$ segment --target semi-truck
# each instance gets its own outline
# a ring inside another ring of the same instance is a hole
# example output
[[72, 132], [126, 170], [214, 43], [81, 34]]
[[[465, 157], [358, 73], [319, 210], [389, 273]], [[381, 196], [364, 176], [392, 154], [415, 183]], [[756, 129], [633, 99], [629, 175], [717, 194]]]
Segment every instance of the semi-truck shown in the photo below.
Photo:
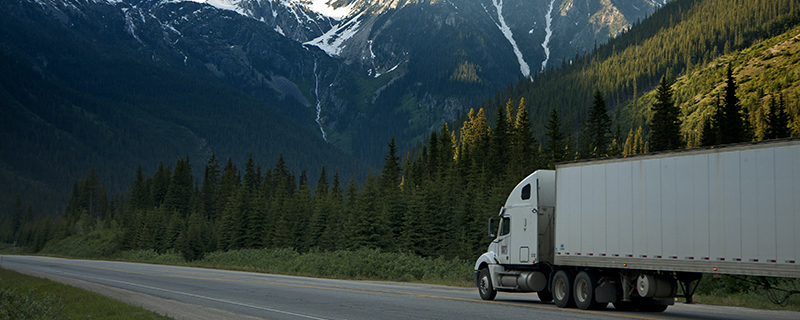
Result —
[[690, 303], [703, 274], [800, 278], [800, 138], [680, 150], [622, 157], [557, 163], [554, 170], [537, 170], [521, 181], [512, 191], [498, 215], [489, 219], [489, 236], [493, 239], [487, 250], [475, 263], [474, 279], [482, 300], [493, 300], [498, 292], [536, 292], [541, 301], [554, 303], [559, 307], [577, 307], [581, 309], [604, 309], [611, 303], [617, 309], [661, 312], [674, 303], [679, 294]]

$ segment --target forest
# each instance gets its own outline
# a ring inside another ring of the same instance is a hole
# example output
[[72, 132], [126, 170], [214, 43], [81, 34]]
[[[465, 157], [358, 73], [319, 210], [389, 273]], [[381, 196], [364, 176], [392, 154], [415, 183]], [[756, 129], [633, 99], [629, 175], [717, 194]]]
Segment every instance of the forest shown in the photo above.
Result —
[[[560, 162], [681, 149], [687, 144], [681, 132], [680, 109], [675, 102], [673, 84], [662, 76], [651, 109], [654, 114], [648, 125], [649, 134], [644, 136], [641, 129], [623, 138], [618, 125], [612, 121], [603, 95], [598, 89], [590, 102], [588, 115], [576, 133], [565, 125], [556, 109], [551, 109], [543, 143], [535, 138], [525, 98], [510, 100], [498, 108], [492, 124], [483, 109], [471, 110], [459, 130], [451, 130], [447, 124], [431, 132], [428, 141], [416, 153], [400, 156], [394, 140], [388, 142], [383, 165], [379, 172], [370, 172], [361, 186], [352, 178], [345, 182], [335, 171], [331, 176], [323, 166], [317, 178], [291, 172], [283, 156], [271, 167], [259, 164], [250, 153], [242, 171], [230, 158], [221, 162], [213, 153], [206, 162], [202, 175], [193, 173], [190, 156], [178, 158], [174, 166], [160, 164], [154, 173], [146, 175], [140, 165], [126, 193], [114, 195], [108, 193], [100, 176], [94, 170], [86, 178], [77, 180], [63, 215], [37, 218], [18, 198], [11, 214], [3, 217], [0, 240], [24, 248], [30, 252], [58, 253], [61, 249], [86, 241], [93, 243], [91, 256], [107, 256], [120, 252], [134, 250], [178, 253], [187, 261], [196, 260], [211, 252], [254, 248], [289, 249], [299, 252], [374, 249], [434, 258], [467, 259], [479, 255], [490, 240], [485, 236], [487, 219], [496, 214], [517, 182], [537, 169], [552, 169]], [[706, 146], [796, 136], [789, 125], [792, 121], [781, 96], [770, 100], [766, 136], [757, 137], [736, 92], [738, 86], [729, 66], [726, 76], [719, 80], [723, 93], [699, 140]]]
[[339, 163], [319, 168], [301, 162], [301, 151], [287, 150], [272, 164], [252, 156], [259, 151], [222, 160], [212, 153], [163, 160], [155, 169], [141, 163], [124, 191], [110, 190], [106, 170], [96, 170], [75, 181], [62, 213], [55, 215], [36, 212], [30, 196], [19, 190], [11, 210], [0, 212], [0, 240], [28, 252], [59, 254], [70, 248], [88, 247], [82, 256], [103, 257], [120, 252], [143, 250], [178, 253], [188, 261], [200, 259], [208, 253], [250, 248], [285, 248], [299, 252], [371, 249], [430, 257], [472, 259], [486, 249], [486, 220], [497, 213], [516, 183], [537, 169], [553, 169], [559, 162], [800, 136], [800, 57], [800, 5], [796, 0], [750, 1], [733, 6], [731, 1], [676, 0], [593, 52], [538, 75], [533, 82], [525, 80], [470, 111], [463, 120], [431, 131], [423, 144], [402, 155], [393, 139], [387, 143], [381, 168], [358, 176], [342, 176], [331, 167], [345, 167]]

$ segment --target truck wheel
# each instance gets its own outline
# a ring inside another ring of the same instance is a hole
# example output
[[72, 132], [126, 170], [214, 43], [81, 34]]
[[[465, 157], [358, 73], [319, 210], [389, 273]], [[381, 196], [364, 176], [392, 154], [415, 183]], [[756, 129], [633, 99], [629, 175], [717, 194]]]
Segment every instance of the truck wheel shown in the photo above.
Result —
[[572, 289], [574, 280], [574, 276], [571, 272], [563, 270], [559, 270], [555, 275], [553, 279], [551, 291], [554, 303], [560, 308], [571, 307], [575, 307], [575, 302], [573, 298]]
[[607, 307], [608, 303], [600, 303], [595, 300], [594, 294], [597, 287], [597, 277], [591, 272], [581, 271], [575, 279], [574, 288], [573, 292], [574, 292], [575, 303], [578, 308], [584, 310], [597, 310]]
[[484, 267], [481, 271], [479, 275], [479, 285], [478, 287], [480, 296], [484, 300], [493, 300], [496, 296], [497, 292], [494, 288], [491, 279], [490, 273], [488, 269]]
[[537, 295], [540, 301], [543, 302], [549, 302], [553, 301], [553, 295], [548, 289], [541, 291], [537, 292]]

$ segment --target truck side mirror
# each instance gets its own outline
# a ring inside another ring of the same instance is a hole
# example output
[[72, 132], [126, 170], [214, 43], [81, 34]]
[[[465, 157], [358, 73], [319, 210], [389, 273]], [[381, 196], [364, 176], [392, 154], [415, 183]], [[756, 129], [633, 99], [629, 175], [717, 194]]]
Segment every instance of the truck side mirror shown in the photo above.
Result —
[[488, 232], [489, 238], [493, 239], [496, 238], [496, 234], [495, 234], [494, 230], [496, 230], [495, 223], [495, 217], [490, 217], [488, 223]]

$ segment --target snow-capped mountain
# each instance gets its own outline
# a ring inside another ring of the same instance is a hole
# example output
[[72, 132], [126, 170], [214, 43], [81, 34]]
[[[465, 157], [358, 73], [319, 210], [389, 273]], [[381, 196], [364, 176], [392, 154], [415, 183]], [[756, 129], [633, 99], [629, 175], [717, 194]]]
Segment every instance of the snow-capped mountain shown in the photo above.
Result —
[[[633, 22], [650, 14], [667, 0], [9, 0], [21, 3], [20, 8], [33, 5], [64, 25], [85, 33], [126, 35], [113, 41], [125, 41], [145, 58], [169, 67], [210, 74], [254, 97], [272, 102], [290, 118], [302, 125], [313, 126], [326, 141], [373, 164], [379, 163], [385, 143], [393, 136], [406, 147], [441, 123], [454, 121], [469, 108], [520, 78], [534, 79], [536, 74], [570, 60], [628, 28]], [[96, 42], [106, 39], [95, 35]]]

